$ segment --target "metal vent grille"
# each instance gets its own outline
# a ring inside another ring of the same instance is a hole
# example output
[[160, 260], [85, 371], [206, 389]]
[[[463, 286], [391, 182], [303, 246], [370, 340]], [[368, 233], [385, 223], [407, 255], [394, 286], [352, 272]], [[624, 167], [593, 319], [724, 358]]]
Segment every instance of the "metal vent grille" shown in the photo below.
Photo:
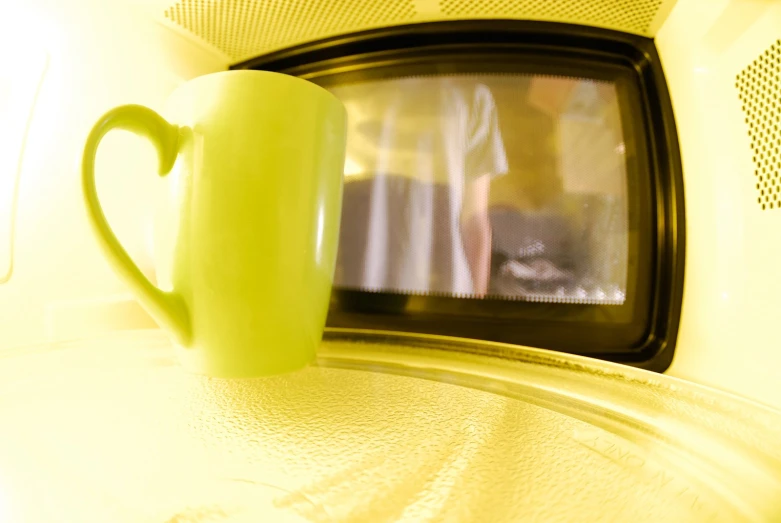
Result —
[[744, 113], [750, 139], [754, 162], [758, 204], [765, 210], [781, 208], [781, 38], [737, 75], [736, 84]]
[[665, 13], [675, 0], [207, 0], [180, 0], [163, 12], [166, 18], [216, 47], [236, 61], [240, 61], [274, 50], [330, 36], [380, 27], [427, 21], [472, 18], [498, 18], [542, 20], [599, 26], [651, 36]]
[[463, 17], [478, 16], [515, 17], [548, 19], [565, 22], [600, 25], [643, 34], [647, 33], [652, 22], [663, 2], [662, 0], [486, 0], [481, 1], [469, 0], [440, 0], [441, 10], [445, 15]]
[[231, 57], [238, 60], [256, 55], [265, 51], [348, 31], [353, 31], [387, 25], [408, 23], [414, 20], [416, 13], [413, 0], [366, 0], [359, 2], [347, 0], [182, 0], [165, 11], [165, 17], [210, 43]]

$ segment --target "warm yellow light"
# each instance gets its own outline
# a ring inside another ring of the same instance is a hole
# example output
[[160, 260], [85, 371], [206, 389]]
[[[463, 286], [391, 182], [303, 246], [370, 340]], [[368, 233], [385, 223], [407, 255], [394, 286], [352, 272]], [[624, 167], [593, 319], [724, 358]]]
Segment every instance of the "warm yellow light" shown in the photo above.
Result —
[[13, 45], [0, 33], [0, 46], [4, 49], [14, 49], [13, 53], [0, 54], [0, 283], [10, 278], [13, 262], [13, 245], [15, 205], [19, 172], [32, 112], [38, 90], [47, 62], [47, 54], [42, 50], [31, 47]]
[[6, 490], [5, 486], [0, 482], [0, 521], [12, 521], [11, 507], [9, 497]]
[[365, 172], [365, 168], [353, 158], [348, 156], [345, 158], [345, 162], [344, 173], [345, 177], [355, 176], [361, 174]]

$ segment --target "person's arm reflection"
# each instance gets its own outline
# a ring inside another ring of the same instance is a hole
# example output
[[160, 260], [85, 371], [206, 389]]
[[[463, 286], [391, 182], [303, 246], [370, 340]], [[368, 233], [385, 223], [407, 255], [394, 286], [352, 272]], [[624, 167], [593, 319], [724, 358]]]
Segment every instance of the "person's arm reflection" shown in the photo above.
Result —
[[471, 275], [474, 296], [482, 297], [488, 294], [490, 281], [492, 234], [489, 216], [489, 201], [491, 181], [493, 177], [506, 174], [508, 169], [505, 150], [499, 127], [499, 115], [490, 87], [479, 83], [475, 88], [469, 113], [467, 147], [466, 152], [464, 189], [461, 213], [461, 238]]
[[461, 231], [463, 243], [472, 278], [473, 288], [473, 294], [478, 297], [483, 297], [488, 293], [491, 261], [492, 234], [488, 211], [491, 176], [486, 174], [466, 183], [463, 204], [463, 220], [461, 226]]

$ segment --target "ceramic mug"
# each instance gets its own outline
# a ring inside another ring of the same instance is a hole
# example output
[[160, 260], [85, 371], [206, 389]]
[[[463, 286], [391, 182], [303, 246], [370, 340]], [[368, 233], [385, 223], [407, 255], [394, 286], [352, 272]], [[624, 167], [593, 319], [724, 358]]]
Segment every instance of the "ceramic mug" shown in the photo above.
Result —
[[[323, 332], [333, 278], [339, 227], [346, 132], [346, 114], [343, 104], [327, 90], [301, 79], [276, 73], [255, 71], [228, 71], [201, 76], [182, 85], [169, 97], [164, 117], [141, 105], [124, 105], [111, 110], [97, 121], [87, 139], [82, 162], [82, 187], [91, 224], [108, 261], [155, 320], [172, 335], [184, 366], [195, 372], [220, 377], [262, 376], [295, 370], [311, 362]], [[160, 176], [166, 176], [167, 211], [156, 222], [156, 268], [158, 288], [135, 265], [110, 228], [99, 203], [94, 180], [94, 161], [101, 138], [112, 129], [124, 129], [149, 139], [158, 150]]]

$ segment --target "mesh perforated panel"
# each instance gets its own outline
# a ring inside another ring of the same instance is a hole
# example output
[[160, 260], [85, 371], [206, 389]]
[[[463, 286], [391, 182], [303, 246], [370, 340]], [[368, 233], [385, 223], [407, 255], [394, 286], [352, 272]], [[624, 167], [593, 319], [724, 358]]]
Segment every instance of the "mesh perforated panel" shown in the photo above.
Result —
[[650, 36], [652, 22], [663, 4], [670, 4], [672, 0], [388, 0], [181, 0], [164, 11], [165, 17], [213, 45], [237, 61], [259, 55], [269, 51], [329, 36], [379, 27], [424, 21], [472, 18], [501, 18], [532, 19], [594, 25]]
[[267, 50], [288, 46], [330, 35], [387, 25], [408, 23], [413, 20], [416, 13], [413, 1], [366, 0], [359, 2], [348, 0], [182, 0], [165, 11], [165, 17], [202, 38], [237, 60], [257, 55]]
[[737, 75], [736, 83], [750, 137], [754, 163], [758, 204], [765, 210], [781, 208], [781, 38]]
[[610, 27], [626, 31], [644, 34], [648, 32], [651, 23], [662, 3], [662, 0], [489, 0], [485, 1], [463, 0], [440, 0], [441, 10], [445, 15], [463, 17], [475, 16], [484, 17], [489, 16], [502, 17], [537, 18], [584, 24], [592, 24]]

